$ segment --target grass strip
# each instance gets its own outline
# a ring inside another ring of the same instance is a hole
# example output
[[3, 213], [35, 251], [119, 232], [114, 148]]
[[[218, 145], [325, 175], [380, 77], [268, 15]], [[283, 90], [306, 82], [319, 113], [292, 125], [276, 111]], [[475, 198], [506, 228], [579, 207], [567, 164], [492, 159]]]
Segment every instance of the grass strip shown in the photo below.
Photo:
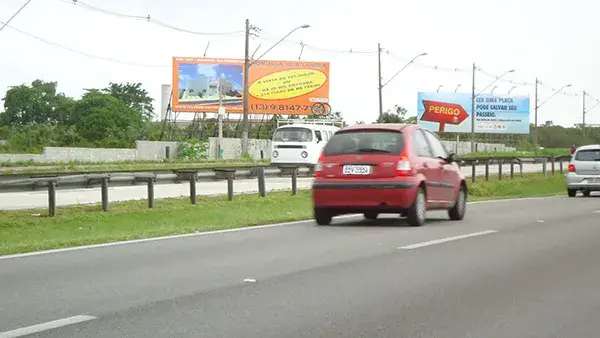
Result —
[[[237, 195], [231, 203], [224, 197], [198, 197], [198, 205], [191, 205], [188, 198], [157, 199], [154, 209], [148, 209], [146, 200], [112, 203], [108, 213], [102, 213], [100, 205], [88, 206], [62, 207], [57, 209], [57, 216], [53, 218], [46, 216], [47, 210], [0, 211], [0, 255], [28, 252], [49, 249], [178, 234], [245, 227], [256, 225], [309, 219], [313, 218], [310, 191], [304, 190], [293, 196], [288, 192], [269, 193], [264, 199], [256, 195]], [[529, 174], [522, 178], [496, 178], [486, 182], [482, 177], [472, 185], [469, 180], [470, 200], [481, 200], [544, 196], [562, 194], [566, 189], [564, 174], [544, 177], [540, 174]]]
[[146, 170], [150, 171], [157, 170], [182, 169], [191, 168], [197, 169], [210, 168], [227, 168], [244, 167], [261, 165], [265, 165], [269, 163], [268, 161], [249, 161], [243, 162], [239, 161], [222, 161], [200, 162], [143, 162], [139, 163], [133, 162], [96, 165], [76, 165], [37, 167], [34, 166], [30, 167], [14, 168], [10, 167], [0, 171], [0, 175], [21, 174], [37, 174], [60, 173], [89, 173], [113, 171], [139, 171]]

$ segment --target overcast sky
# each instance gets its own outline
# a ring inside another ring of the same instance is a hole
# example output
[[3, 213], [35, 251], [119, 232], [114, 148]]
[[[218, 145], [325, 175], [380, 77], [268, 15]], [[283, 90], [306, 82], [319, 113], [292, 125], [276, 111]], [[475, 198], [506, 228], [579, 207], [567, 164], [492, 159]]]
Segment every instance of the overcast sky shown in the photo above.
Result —
[[[282, 0], [243, 1], [239, 0], [201, 1], [179, 0], [78, 0], [82, 3], [124, 14], [151, 17], [169, 25], [197, 32], [243, 32], [245, 18], [262, 30], [251, 42], [251, 50], [261, 45], [258, 55], [296, 26], [310, 24], [310, 28], [296, 31], [289, 41], [273, 49], [265, 58], [298, 60], [301, 40], [308, 45], [302, 55], [302, 60], [331, 61], [330, 99], [333, 110], [340, 110], [348, 121], [374, 121], [377, 116], [377, 57], [375, 53], [349, 54], [349, 50], [376, 51], [378, 41], [386, 51], [382, 59], [384, 83], [413, 56], [423, 52], [430, 54], [405, 70], [384, 88], [384, 109], [400, 104], [416, 115], [418, 91], [454, 90], [461, 83], [463, 91], [470, 91], [472, 62], [490, 74], [499, 75], [510, 69], [516, 69], [507, 79], [532, 84], [538, 76], [544, 85], [539, 88], [540, 103], [564, 84], [572, 83], [572, 87], [543, 105], [539, 111], [539, 123], [550, 120], [563, 125], [580, 123], [582, 115], [582, 90], [600, 98], [600, 52], [594, 32], [600, 32], [597, 16], [600, 9], [600, 2], [589, 0], [560, 1], [556, 0], [311, 0], [298, 1]], [[0, 34], [0, 88], [1, 96], [11, 86], [30, 82], [38, 78], [59, 83], [59, 91], [74, 97], [80, 96], [84, 88], [102, 87], [111, 82], [141, 82], [156, 100], [155, 105], [158, 114], [161, 85], [171, 82], [171, 56], [202, 56], [209, 40], [208, 57], [243, 58], [243, 33], [207, 36], [174, 30], [143, 20], [112, 15], [73, 4], [73, 0], [33, 0]], [[5, 21], [23, 4], [25, 0], [0, 0], [0, 21]], [[45, 43], [17, 31], [12, 27], [54, 43], [88, 54], [124, 62], [120, 63], [86, 56]], [[495, 79], [477, 72], [476, 84], [479, 91]], [[531, 96], [533, 105], [533, 85], [520, 85], [511, 93]], [[586, 116], [589, 123], [600, 123], [600, 104]], [[514, 84], [502, 81], [493, 93], [507, 93]], [[588, 98], [588, 107], [595, 105], [595, 99]], [[431, 66], [458, 70], [435, 70]]]

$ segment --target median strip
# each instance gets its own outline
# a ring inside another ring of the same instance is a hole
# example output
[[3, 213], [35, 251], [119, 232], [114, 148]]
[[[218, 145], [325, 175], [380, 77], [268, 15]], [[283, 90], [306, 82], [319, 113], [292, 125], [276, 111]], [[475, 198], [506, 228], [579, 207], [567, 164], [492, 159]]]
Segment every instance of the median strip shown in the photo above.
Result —
[[[292, 195], [289, 191], [268, 193], [264, 198], [257, 194], [249, 195], [237, 195], [232, 201], [228, 201], [227, 196], [208, 197], [198, 196], [196, 205], [191, 204], [188, 198], [171, 198], [162, 200], [151, 209], [147, 208], [147, 201], [141, 200], [112, 203], [109, 212], [102, 212], [102, 205], [65, 207], [58, 207], [56, 217], [48, 217], [43, 210], [0, 211], [0, 255], [6, 255], [115, 242], [136, 240], [184, 234], [191, 234], [305, 220], [311, 220], [313, 216], [311, 194], [310, 190], [299, 190], [297, 195]], [[558, 175], [545, 177], [540, 174], [530, 174], [523, 178], [469, 182], [469, 201], [546, 196], [562, 194], [566, 191], [564, 176]]]

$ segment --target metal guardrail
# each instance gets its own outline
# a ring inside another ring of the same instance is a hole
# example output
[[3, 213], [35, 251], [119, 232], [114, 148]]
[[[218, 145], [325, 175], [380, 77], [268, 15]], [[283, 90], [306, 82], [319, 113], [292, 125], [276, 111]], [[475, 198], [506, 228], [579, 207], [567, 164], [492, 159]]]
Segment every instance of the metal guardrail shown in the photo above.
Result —
[[[94, 173], [65, 175], [49, 174], [27, 175], [6, 175], [0, 176], [0, 192], [8, 192], [47, 189], [48, 193], [49, 216], [56, 216], [56, 189], [92, 188], [100, 186], [103, 211], [109, 211], [108, 187], [122, 186], [147, 185], [147, 193], [148, 207], [153, 209], [155, 200], [154, 195], [155, 184], [170, 184], [188, 181], [190, 188], [190, 198], [192, 205], [197, 203], [196, 183], [204, 181], [227, 180], [227, 200], [233, 200], [234, 192], [233, 186], [235, 179], [257, 178], [258, 188], [260, 196], [266, 196], [265, 177], [287, 176], [291, 177], [291, 185], [292, 195], [297, 195], [297, 176], [312, 176], [312, 167], [281, 166], [276, 169], [268, 169], [263, 166], [248, 168], [214, 168], [210, 173], [203, 169], [182, 169], [168, 170], [172, 173], [167, 173], [164, 169], [160, 175], [155, 172], [133, 172], [129, 173], [119, 172]], [[16, 178], [13, 176], [30, 176]], [[5, 179], [12, 176], [14, 179]]]
[[[62, 189], [87, 188], [101, 187], [102, 207], [105, 212], [109, 210], [108, 187], [143, 185], [147, 186], [148, 208], [154, 208], [154, 189], [156, 184], [171, 184], [189, 181], [190, 200], [193, 205], [197, 203], [196, 183], [204, 181], [226, 180], [228, 201], [233, 200], [233, 187], [235, 179], [242, 179], [257, 178], [259, 196], [266, 196], [265, 177], [290, 176], [292, 195], [297, 195], [297, 176], [312, 176], [313, 168], [309, 166], [280, 166], [275, 169], [267, 166], [257, 166], [255, 167], [195, 168], [160, 170], [153, 171], [107, 172], [71, 174], [64, 173], [0, 175], [0, 192], [32, 191], [44, 189], [48, 191], [49, 216], [56, 216], [56, 191]], [[471, 181], [475, 182], [477, 175], [476, 166], [485, 166], [485, 181], [490, 179], [490, 165], [498, 164], [498, 179], [503, 179], [503, 164], [510, 164], [510, 178], [515, 176], [515, 165], [519, 166], [520, 176], [523, 177], [523, 163], [543, 163], [542, 172], [547, 175], [547, 163], [551, 163], [551, 173], [555, 174], [555, 164], [558, 160], [560, 173], [563, 173], [563, 162], [570, 160], [569, 156], [543, 158], [518, 158], [514, 157], [500, 158], [482, 158], [461, 160], [460, 166], [472, 166]]]
[[476, 180], [476, 168], [479, 164], [485, 166], [485, 172], [484, 176], [486, 181], [489, 180], [489, 171], [490, 165], [498, 164], [498, 177], [500, 181], [503, 176], [502, 168], [504, 164], [510, 164], [510, 177], [513, 178], [515, 174], [514, 167], [518, 164], [521, 178], [524, 176], [523, 169], [523, 164], [528, 163], [534, 164], [541, 163], [542, 165], [542, 172], [545, 177], [548, 173], [548, 162], [551, 166], [551, 174], [554, 175], [556, 171], [556, 164], [558, 161], [559, 167], [559, 172], [562, 174], [564, 170], [564, 162], [570, 161], [571, 157], [569, 156], [557, 156], [553, 157], [541, 157], [529, 158], [507, 157], [492, 157], [486, 158], [466, 159], [461, 161], [461, 166], [472, 166], [471, 177], [473, 184]]

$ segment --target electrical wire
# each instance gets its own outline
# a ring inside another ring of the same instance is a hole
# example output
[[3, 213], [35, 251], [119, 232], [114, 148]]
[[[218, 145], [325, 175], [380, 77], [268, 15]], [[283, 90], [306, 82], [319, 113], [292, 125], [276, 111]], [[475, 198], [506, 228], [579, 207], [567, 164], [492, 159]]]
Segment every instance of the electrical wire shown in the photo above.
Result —
[[0, 27], [0, 31], [2, 31], [20, 12], [33, 0], [27, 0], [9, 19], [4, 23]]
[[9, 28], [19, 33], [30, 37], [46, 44], [66, 50], [75, 53], [92, 58], [98, 59], [110, 62], [133, 66], [155, 68], [169, 68], [172, 66], [160, 65], [153, 65], [124, 61], [116, 59], [101, 56], [94, 54], [89, 53], [74, 49], [55, 42], [53, 42], [33, 34], [26, 32], [8, 24], [5, 22], [0, 21], [0, 23]]
[[[317, 46], [300, 41], [290, 40], [287, 39], [281, 42], [283, 44], [293, 44], [297, 45], [306, 49], [331, 53], [351, 54], [362, 55], [372, 55], [377, 54], [377, 50], [359, 49], [350, 48], [348, 49], [334, 49]], [[281, 38], [264, 31], [258, 28], [259, 34], [258, 32], [256, 36], [260, 39], [271, 42], [278, 42]]]
[[60, 0], [60, 1], [78, 6], [88, 10], [98, 12], [106, 15], [110, 15], [122, 18], [147, 21], [162, 27], [177, 31], [195, 35], [210, 36], [239, 36], [245, 34], [244, 30], [225, 32], [202, 32], [180, 28], [154, 18], [150, 14], [144, 15], [131, 15], [105, 9], [88, 4], [79, 0]]

